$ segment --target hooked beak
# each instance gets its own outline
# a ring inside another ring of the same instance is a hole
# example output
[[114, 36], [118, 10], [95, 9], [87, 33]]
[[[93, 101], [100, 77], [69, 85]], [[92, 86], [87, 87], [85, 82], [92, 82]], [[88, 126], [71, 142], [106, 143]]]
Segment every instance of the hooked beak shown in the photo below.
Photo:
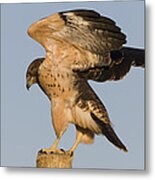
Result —
[[29, 84], [26, 84], [26, 88], [29, 92], [30, 85], [29, 87]]

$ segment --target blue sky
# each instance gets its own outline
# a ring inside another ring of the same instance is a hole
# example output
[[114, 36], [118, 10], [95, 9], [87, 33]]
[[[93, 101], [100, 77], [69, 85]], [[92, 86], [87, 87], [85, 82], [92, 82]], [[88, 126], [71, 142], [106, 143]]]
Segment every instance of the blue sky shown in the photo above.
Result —
[[[102, 14], [115, 20], [122, 30], [127, 36], [127, 46], [144, 48], [144, 5], [143, 1], [117, 2], [105, 2], [54, 3], [16, 4], [3, 4], [1, 7], [1, 144], [2, 166], [35, 167], [35, 160], [37, 151], [44, 147], [48, 147], [53, 143], [55, 136], [51, 121], [50, 108], [50, 104], [47, 98], [37, 85], [33, 86], [29, 93], [25, 87], [25, 74], [27, 68], [34, 58], [45, 56], [45, 50], [36, 42], [27, 35], [27, 28], [34, 22], [53, 13], [70, 9], [83, 8], [88, 8], [96, 10]], [[133, 68], [123, 80], [116, 82], [97, 83], [91, 81], [90, 84], [106, 106], [110, 117], [116, 131], [128, 148], [129, 152], [125, 153], [117, 149], [102, 136], [96, 136], [94, 145], [85, 145], [81, 144], [76, 151], [73, 166], [75, 168], [88, 168], [121, 169], [144, 169], [144, 71], [139, 68]], [[75, 128], [71, 125], [62, 139], [60, 146], [67, 150], [73, 144], [75, 137]]]

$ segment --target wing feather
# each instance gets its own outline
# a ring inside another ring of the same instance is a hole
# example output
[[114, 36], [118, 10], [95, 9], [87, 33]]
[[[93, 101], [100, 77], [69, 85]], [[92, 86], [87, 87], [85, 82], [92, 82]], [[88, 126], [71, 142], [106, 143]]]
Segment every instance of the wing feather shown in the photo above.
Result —
[[144, 67], [145, 65], [145, 51], [141, 49], [138, 49], [125, 47], [120, 50], [116, 51], [111, 51], [111, 53], [112, 65], [108, 67], [106, 66], [101, 66], [99, 67], [95, 66], [95, 67], [84, 70], [79, 70], [77, 71], [78, 75], [84, 78], [89, 79], [100, 82], [103, 82], [109, 80], [119, 80], [121, 79], [128, 73], [132, 66], [140, 67]]
[[[125, 42], [126, 44], [126, 38], [125, 34], [121, 32], [121, 29], [117, 26], [115, 22], [109, 18], [102, 16], [98, 13], [92, 10], [74, 10], [72, 11], [60, 12], [60, 13], [52, 15], [35, 23], [31, 25], [28, 31], [29, 35], [35, 39], [39, 42], [48, 50], [48, 47], [54, 47], [60, 49], [64, 46], [65, 48], [68, 43], [70, 47], [66, 50], [68, 54], [67, 54], [66, 58], [70, 55], [69, 51], [76, 51], [70, 56], [73, 56], [73, 60], [68, 60], [67, 62], [71, 70], [87, 80], [90, 79], [97, 81], [102, 82], [109, 80], [119, 80], [125, 76], [132, 66], [140, 66], [144, 67], [144, 50], [122, 47]], [[66, 63], [66, 61], [63, 62]]]
[[65, 22], [65, 26], [62, 30], [58, 32], [60, 36], [70, 42], [70, 43], [92, 52], [93, 53], [98, 54], [102, 54], [110, 50], [118, 49], [126, 42], [126, 38], [125, 34], [122, 33], [120, 28], [116, 25], [114, 21], [108, 18], [102, 16], [98, 13], [94, 11], [90, 10], [75, 10], [77, 11], [62, 12], [60, 13], [61, 17]]

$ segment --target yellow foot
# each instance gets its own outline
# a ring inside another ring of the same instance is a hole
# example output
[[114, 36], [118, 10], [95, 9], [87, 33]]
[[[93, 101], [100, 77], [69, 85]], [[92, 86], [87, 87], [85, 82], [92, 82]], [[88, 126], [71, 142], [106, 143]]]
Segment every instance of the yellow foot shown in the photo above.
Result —
[[63, 154], [66, 152], [62, 149], [50, 148], [44, 148], [40, 150], [39, 153], [42, 154], [55, 154], [53, 153], [59, 154]]

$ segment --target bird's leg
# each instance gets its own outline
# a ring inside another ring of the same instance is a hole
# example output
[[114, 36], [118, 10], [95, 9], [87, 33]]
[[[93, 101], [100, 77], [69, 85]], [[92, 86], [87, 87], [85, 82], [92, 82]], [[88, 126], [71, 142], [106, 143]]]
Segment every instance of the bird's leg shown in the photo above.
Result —
[[61, 132], [57, 137], [57, 138], [54, 142], [50, 148], [43, 148], [41, 151], [41, 152], [49, 154], [50, 153], [64, 153], [64, 150], [60, 149], [57, 148], [59, 142], [61, 138], [64, 133], [66, 128], [62, 131]]
[[39, 152], [48, 153], [46, 154], [53, 153], [63, 153], [63, 150], [58, 149], [57, 147], [59, 142], [61, 138], [60, 136], [58, 137], [57, 138], [54, 142], [50, 148], [45, 148], [41, 149], [41, 151]]
[[80, 142], [83, 135], [83, 133], [78, 131], [77, 134], [75, 143], [73, 145], [67, 152], [71, 154], [72, 155]]

